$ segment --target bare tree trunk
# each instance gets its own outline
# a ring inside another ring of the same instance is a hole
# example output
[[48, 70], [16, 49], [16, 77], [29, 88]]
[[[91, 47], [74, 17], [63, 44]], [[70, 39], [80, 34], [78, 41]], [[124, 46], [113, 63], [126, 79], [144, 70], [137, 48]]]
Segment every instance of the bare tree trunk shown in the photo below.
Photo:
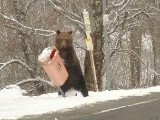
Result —
[[[101, 86], [100, 86], [102, 81], [103, 71], [103, 63], [104, 57], [103, 48], [104, 42], [102, 38], [103, 27], [102, 20], [102, 4], [101, 0], [91, 0], [90, 3], [91, 8], [90, 11], [91, 26], [92, 32], [91, 36], [93, 41], [94, 51], [93, 50], [95, 64], [96, 70], [96, 74], [98, 83], [98, 87], [101, 88]], [[89, 54], [89, 52], [87, 52], [85, 58], [85, 76], [87, 80], [88, 86], [89, 89], [93, 90], [93, 72], [91, 68], [91, 64]]]
[[[134, 88], [140, 87], [141, 69], [141, 62], [138, 57], [133, 54], [131, 54], [130, 59], [131, 76], [131, 87]], [[131, 46], [130, 46], [132, 51], [136, 53], [137, 55], [141, 56], [141, 50], [142, 34], [142, 29], [137, 27], [134, 27], [132, 31], [131, 32], [130, 42]]]
[[[154, 63], [154, 70], [158, 73], [160, 73], [160, 26], [159, 24], [160, 20], [157, 20], [157, 18], [152, 18], [151, 20], [150, 18], [149, 30], [151, 34], [153, 49], [154, 59], [153, 63], [154, 61], [153, 65]], [[160, 82], [160, 77], [156, 75], [154, 75], [154, 79], [153, 80], [152, 85], [155, 86]], [[159, 7], [160, 9], [160, 4], [159, 0], [153, 0], [155, 1], [150, 1], [151, 5], [152, 3], [154, 7], [158, 9]]]
[[[30, 71], [29, 73], [31, 77], [31, 78], [35, 78], [36, 70], [35, 66], [37, 66], [33, 64], [37, 63], [36, 64], [38, 63], [34, 61], [37, 60], [34, 58], [38, 56], [33, 55], [33, 52], [34, 51], [30, 50], [29, 45], [27, 41], [28, 40], [29, 42], [29, 38], [30, 38], [26, 32], [20, 31], [18, 30], [17, 32], [17, 36], [21, 42], [22, 52], [24, 53], [24, 57], [28, 66], [30, 66], [33, 70], [32, 74]], [[18, 0], [10, 0], [11, 7], [10, 8], [12, 14], [14, 14], [18, 22], [23, 23], [21, 22], [25, 22], [25, 16], [26, 16], [23, 4], [23, 2]], [[45, 89], [43, 85], [40, 85], [40, 82], [36, 82], [38, 81], [34, 82], [35, 88], [36, 86], [36, 91], [38, 95], [41, 94], [43, 94], [45, 91]], [[28, 51], [29, 49], [32, 53], [31, 53]]]
[[[153, 19], [150, 25], [150, 31], [152, 39], [153, 50], [154, 58], [154, 70], [158, 73], [160, 73], [160, 28], [159, 21], [155, 19]], [[155, 87], [160, 81], [160, 77], [156, 75], [155, 75], [152, 83]]]

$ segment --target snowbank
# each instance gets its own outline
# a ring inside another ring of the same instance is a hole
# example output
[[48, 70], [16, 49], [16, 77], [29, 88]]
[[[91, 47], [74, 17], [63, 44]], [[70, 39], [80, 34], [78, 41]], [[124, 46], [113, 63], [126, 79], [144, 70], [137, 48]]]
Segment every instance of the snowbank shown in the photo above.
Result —
[[152, 92], [160, 92], [160, 86], [143, 89], [123, 90], [118, 90], [99, 92], [89, 92], [89, 97], [84, 98], [79, 92], [78, 95], [79, 96], [72, 96], [64, 98], [60, 96], [57, 95], [57, 93], [43, 94], [45, 95], [31, 97], [25, 96], [23, 96], [23, 91], [17, 86], [13, 86], [15, 87], [10, 86], [8, 90], [8, 87], [0, 91], [0, 119], [16, 119], [24, 116], [25, 115], [41, 114], [49, 112], [53, 112], [55, 111], [62, 110], [64, 111], [70, 109], [68, 108], [72, 108], [77, 107], [82, 105], [91, 104], [104, 101], [111, 100], [117, 100], [125, 97], [132, 96], [141, 96], [149, 94]]
[[[7, 100], [12, 99], [17, 99], [22, 97], [23, 95], [23, 93], [27, 92], [25, 90], [21, 90], [19, 86], [13, 85], [8, 85], [10, 86], [6, 86], [3, 90], [0, 91], [0, 99], [1, 97], [0, 101], [1, 101], [2, 101], [2, 99], [6, 100], [7, 98]], [[2, 103], [0, 102], [0, 104]]]

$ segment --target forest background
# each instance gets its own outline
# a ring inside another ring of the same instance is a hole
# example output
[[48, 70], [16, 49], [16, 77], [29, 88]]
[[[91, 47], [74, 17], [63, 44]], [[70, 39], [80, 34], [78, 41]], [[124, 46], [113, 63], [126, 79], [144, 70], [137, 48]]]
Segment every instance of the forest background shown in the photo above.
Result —
[[[94, 51], [94, 59], [99, 91], [104, 90], [102, 87], [104, 82], [107, 90], [108, 81], [106, 79], [105, 52], [103, 24], [103, 13], [102, 8], [103, 4], [102, 0], [0, 0], [0, 42], [1, 40], [0, 49], [0, 89], [1, 89], [10, 84], [16, 84], [23, 88], [27, 89], [29, 94], [37, 95], [46, 92], [54, 91], [53, 87], [49, 86], [48, 82], [43, 82], [49, 79], [42, 68], [38, 61], [38, 56], [45, 47], [53, 46], [54, 42], [55, 32], [58, 29], [64, 31], [73, 30], [74, 45], [85, 76], [87, 80], [87, 85], [90, 91], [94, 89], [93, 75], [90, 62], [89, 53], [86, 49], [85, 40], [86, 37], [85, 32], [83, 16], [83, 10], [85, 9], [90, 12], [91, 28], [92, 31], [91, 36], [93, 41]], [[111, 89], [127, 89], [154, 86], [158, 85], [160, 82], [160, 11], [160, 0], [107, 0], [106, 12], [109, 16], [109, 20], [107, 24], [107, 30], [109, 50], [109, 65], [111, 85]]]

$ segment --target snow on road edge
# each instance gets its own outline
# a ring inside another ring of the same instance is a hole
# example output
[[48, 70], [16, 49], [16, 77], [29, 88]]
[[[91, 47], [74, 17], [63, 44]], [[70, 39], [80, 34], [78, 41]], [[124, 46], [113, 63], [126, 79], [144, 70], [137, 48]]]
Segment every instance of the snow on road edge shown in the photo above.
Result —
[[8, 86], [4, 89], [0, 91], [0, 119], [16, 119], [24, 116], [25, 115], [31, 115], [40, 114], [57, 111], [60, 110], [64, 110], [64, 111], [70, 108], [74, 108], [83, 105], [91, 104], [104, 101], [113, 100], [117, 100], [125, 97], [134, 96], [143, 96], [151, 93], [152, 92], [160, 92], [160, 86], [153, 87], [142, 89], [122, 90], [117, 90], [98, 92], [89, 92], [89, 97], [84, 98], [79, 92], [78, 95], [79, 96], [72, 96], [64, 98], [60, 96], [57, 95], [57, 93], [54, 93], [44, 94], [40, 96], [28, 97], [30, 96], [23, 96], [22, 92], [25, 92], [18, 87], [19, 86], [15, 86], [11, 85], [13, 86]]

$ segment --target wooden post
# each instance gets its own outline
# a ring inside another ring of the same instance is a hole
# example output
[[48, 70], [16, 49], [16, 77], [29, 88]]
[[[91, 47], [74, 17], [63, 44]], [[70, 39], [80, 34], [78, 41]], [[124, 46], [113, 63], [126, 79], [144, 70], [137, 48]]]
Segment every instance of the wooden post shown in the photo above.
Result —
[[95, 65], [93, 55], [93, 45], [91, 35], [90, 37], [91, 29], [90, 24], [89, 13], [84, 9], [83, 15], [84, 17], [85, 28], [86, 32], [86, 38], [87, 36], [86, 41], [87, 50], [89, 51], [90, 56], [91, 66], [93, 73], [94, 77], [93, 75], [94, 81], [94, 91], [98, 91], [98, 87], [96, 73]]
[[91, 50], [89, 51], [90, 55], [91, 65], [93, 73], [94, 77], [93, 75], [94, 81], [94, 91], [97, 92], [98, 91], [98, 87], [97, 80], [95, 67], [93, 55], [93, 51]]

